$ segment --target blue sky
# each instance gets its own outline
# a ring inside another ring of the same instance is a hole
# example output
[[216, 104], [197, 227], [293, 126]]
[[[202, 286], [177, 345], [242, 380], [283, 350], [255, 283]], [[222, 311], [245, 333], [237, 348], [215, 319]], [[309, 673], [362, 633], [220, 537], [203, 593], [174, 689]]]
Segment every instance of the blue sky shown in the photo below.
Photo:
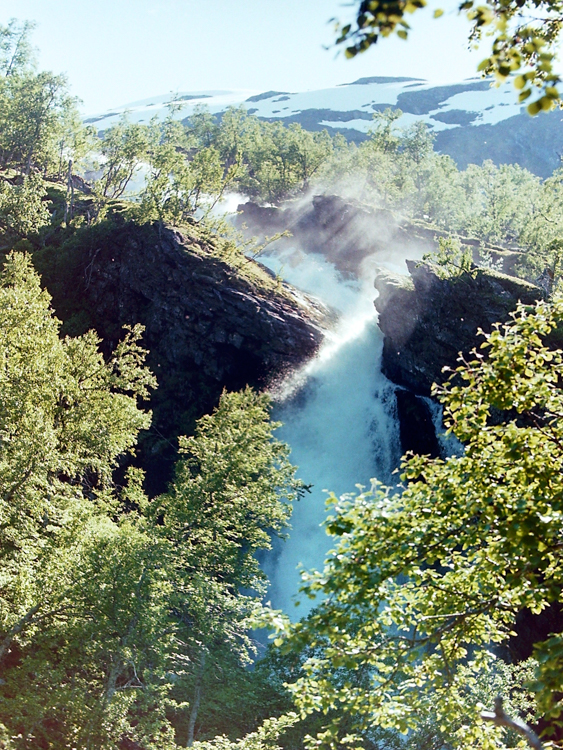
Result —
[[[388, 40], [350, 62], [332, 50], [323, 49], [334, 40], [333, 27], [328, 21], [335, 16], [344, 21], [352, 17], [353, 9], [340, 0], [94, 0], [0, 0], [0, 23], [4, 24], [12, 17], [37, 21], [33, 39], [40, 51], [40, 67], [67, 74], [73, 93], [82, 99], [84, 112], [93, 113], [140, 99], [177, 90], [240, 89], [300, 91], [337, 85], [365, 76], [386, 75], [416, 76], [438, 82], [452, 82], [475, 75], [476, 65], [485, 54], [467, 51], [468, 22], [458, 15], [453, 1], [429, 0], [429, 7], [415, 14], [410, 41]], [[435, 21], [432, 17], [433, 7], [446, 8], [445, 16]]]

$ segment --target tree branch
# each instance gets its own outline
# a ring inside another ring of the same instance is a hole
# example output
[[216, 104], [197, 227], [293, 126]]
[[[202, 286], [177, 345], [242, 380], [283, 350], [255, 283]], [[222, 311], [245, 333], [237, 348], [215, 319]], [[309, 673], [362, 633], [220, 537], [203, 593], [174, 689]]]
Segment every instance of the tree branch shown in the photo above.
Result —
[[543, 750], [542, 744], [539, 738], [531, 728], [524, 722], [517, 718], [515, 719], [508, 716], [504, 711], [502, 698], [497, 697], [494, 702], [495, 712], [482, 712], [480, 717], [484, 720], [493, 722], [497, 726], [503, 726], [513, 730], [524, 736], [531, 747], [535, 750]]
[[38, 603], [33, 607], [16, 623], [12, 627], [8, 632], [0, 644], [0, 659], [1, 659], [13, 640], [14, 636], [21, 632], [24, 628], [33, 618], [40, 608], [40, 604]]

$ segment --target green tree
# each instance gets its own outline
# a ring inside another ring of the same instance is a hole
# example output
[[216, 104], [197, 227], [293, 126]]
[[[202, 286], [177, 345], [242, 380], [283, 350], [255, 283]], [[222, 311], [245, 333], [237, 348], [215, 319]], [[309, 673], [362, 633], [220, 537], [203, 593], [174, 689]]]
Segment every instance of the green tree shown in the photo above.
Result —
[[217, 136], [218, 126], [213, 116], [205, 105], [199, 104], [194, 107], [194, 110], [188, 120], [187, 125], [188, 132], [193, 136], [198, 147], [208, 147], [213, 145]]
[[423, 256], [423, 261], [431, 263], [441, 278], [452, 278], [461, 277], [467, 274], [471, 274], [476, 272], [472, 254], [471, 248], [467, 246], [462, 247], [459, 238], [454, 236], [444, 238], [439, 236], [437, 250]]
[[423, 199], [422, 204], [419, 208], [419, 217], [427, 219], [449, 231], [461, 231], [465, 228], [466, 195], [463, 185], [461, 175], [453, 159], [447, 155], [438, 154], [434, 152], [430, 158], [430, 168], [426, 171], [422, 194]]
[[260, 607], [259, 602], [265, 591], [267, 580], [255, 556], [257, 551], [271, 548], [271, 534], [281, 534], [287, 526], [292, 503], [303, 491], [303, 484], [294, 478], [295, 468], [288, 462], [288, 447], [271, 437], [277, 425], [269, 420], [269, 398], [247, 389], [240, 393], [224, 393], [216, 412], [199, 420], [195, 435], [181, 440], [179, 449], [186, 457], [177, 463], [175, 479], [169, 492], [154, 501], [152, 513], [162, 521], [159, 529], [170, 544], [175, 565], [173, 607], [180, 626], [180, 637], [188, 646], [191, 663], [185, 665], [186, 675], [176, 682], [175, 693], [179, 695], [191, 689], [189, 712], [186, 716], [183, 733], [188, 746], [193, 742], [205, 675], [217, 668], [225, 649], [243, 663], [247, 663], [255, 648], [248, 632], [248, 617]]
[[[36, 274], [23, 254], [9, 255], [0, 279], [0, 696], [0, 719], [15, 750], [36, 746], [59, 750], [77, 746], [92, 750], [120, 750], [127, 741], [148, 750], [176, 748], [172, 718], [180, 739], [193, 741], [205, 678], [215, 679], [219, 669], [249, 662], [255, 647], [248, 631], [248, 617], [258, 609], [267, 582], [254, 554], [270, 546], [270, 533], [281, 533], [287, 524], [291, 502], [303, 488], [287, 459], [288, 448], [273, 439], [267, 398], [247, 390], [239, 394], [224, 394], [216, 413], [200, 420], [195, 436], [181, 440], [183, 454], [169, 492], [151, 503], [142, 491], [143, 472], [130, 468], [120, 487], [113, 480], [123, 453], [134, 450], [138, 432], [148, 427], [151, 419], [139, 406], [156, 382], [143, 365], [145, 353], [138, 345], [141, 329], [130, 330], [108, 359], [103, 359], [95, 333], [64, 340]], [[269, 725], [247, 741], [266, 744], [283, 720]]]
[[552, 240], [545, 246], [531, 248], [525, 255], [518, 269], [519, 275], [529, 279], [542, 287], [547, 298], [558, 291], [561, 283], [563, 267], [563, 241], [560, 237]]
[[260, 124], [260, 136], [249, 148], [247, 157], [249, 164], [249, 177], [256, 184], [256, 188], [250, 192], [270, 202], [277, 202], [289, 196], [290, 192], [302, 184], [300, 176], [301, 168], [297, 162], [298, 156], [298, 149], [296, 139], [281, 122]]
[[[560, 601], [563, 578], [561, 543], [563, 444], [563, 352], [549, 348], [545, 341], [563, 321], [563, 299], [529, 308], [520, 307], [511, 323], [493, 330], [483, 345], [488, 351], [461, 365], [445, 387], [435, 389], [445, 407], [445, 425], [465, 444], [464, 454], [441, 460], [416, 455], [403, 461], [401, 478], [405, 486], [393, 490], [376, 484], [356, 497], [331, 498], [334, 512], [326, 527], [336, 544], [322, 572], [305, 575], [304, 593], [324, 598], [306, 621], [288, 627], [293, 644], [314, 646], [318, 652], [304, 664], [305, 675], [292, 688], [302, 712], [336, 711], [335, 722], [328, 724], [321, 739], [336, 747], [339, 741], [338, 716], [344, 712], [361, 732], [374, 725], [414, 731], [431, 716], [448, 747], [498, 747], [504, 744], [496, 728], [479, 723], [479, 686], [500, 669], [498, 650], [511, 637], [517, 613], [526, 608], [535, 614]], [[557, 632], [535, 646], [535, 675], [527, 687], [536, 695], [535, 718], [557, 723], [562, 715], [562, 635]], [[358, 686], [352, 675], [366, 673], [368, 682]], [[505, 687], [507, 701], [518, 684]]]
[[[113, 695], [133, 670], [142, 677], [149, 661], [159, 668], [153, 653], [136, 659], [162, 610], [160, 575], [156, 564], [146, 575], [142, 572], [155, 544], [133, 520], [115, 523], [122, 501], [111, 479], [121, 454], [134, 448], [139, 430], [149, 426], [151, 417], [140, 409], [140, 402], [156, 382], [143, 365], [145, 353], [138, 345], [141, 329], [131, 330], [106, 362], [99, 351], [99, 340], [92, 332], [76, 339], [62, 339], [48, 300], [29, 261], [22, 254], [9, 255], [0, 279], [0, 655], [3, 679], [0, 688], [0, 719], [10, 730], [18, 749], [34, 743], [53, 748], [67, 747], [71, 737], [79, 737], [84, 747], [116, 747], [124, 726], [109, 719], [124, 701]], [[155, 648], [161, 654], [168, 644], [160, 631]], [[144, 720], [136, 731], [129, 711], [129, 731], [138, 734], [147, 726]], [[123, 495], [136, 494], [133, 475]]]
[[471, 165], [459, 175], [466, 195], [463, 223], [463, 230], [467, 233], [490, 242], [516, 242], [524, 231], [531, 217], [531, 210], [537, 199], [537, 195], [540, 189], [540, 180], [533, 174], [517, 165], [504, 165], [496, 166], [489, 160], [485, 160], [481, 166]]
[[66, 78], [47, 72], [37, 72], [33, 51], [28, 39], [34, 26], [29, 21], [22, 24], [12, 19], [7, 27], [0, 26], [0, 168], [15, 168], [27, 174], [36, 169], [50, 175], [58, 169], [60, 174], [61, 141], [64, 141], [65, 157], [76, 160], [84, 149], [85, 138], [82, 134], [91, 133], [82, 124], [76, 105], [76, 99], [69, 96]]
[[106, 130], [100, 143], [101, 165], [102, 173], [95, 187], [101, 201], [117, 199], [123, 196], [133, 178], [146, 160], [149, 143], [149, 131], [147, 127], [139, 124], [129, 122], [125, 114], [118, 123]]
[[277, 202], [306, 187], [331, 156], [333, 149], [332, 140], [326, 131], [310, 133], [295, 122], [288, 127], [280, 122], [262, 122], [242, 108], [231, 107], [222, 115], [220, 123], [216, 124], [212, 116], [204, 109], [198, 110], [188, 121], [188, 133], [195, 143], [195, 151], [203, 156], [213, 148], [218, 151], [218, 161], [222, 164], [224, 181], [228, 187], [235, 187], [251, 197]]
[[230, 741], [224, 736], [220, 736], [210, 741], [201, 741], [194, 743], [195, 750], [282, 750], [277, 743], [280, 735], [294, 724], [298, 717], [293, 713], [289, 713], [277, 719], [268, 719], [254, 732], [239, 740], [234, 741]]
[[42, 587], [42, 604], [51, 601], [52, 610], [39, 609], [36, 622], [29, 625], [5, 659], [4, 684], [0, 699], [0, 713], [19, 737], [15, 747], [67, 748], [70, 743], [94, 750], [120, 747], [125, 737], [145, 748], [171, 747], [173, 734], [165, 715], [166, 698], [171, 686], [166, 677], [176, 650], [168, 612], [169, 584], [164, 551], [154, 535], [143, 529], [135, 515], [119, 524], [82, 508], [82, 518], [54, 537], [50, 558], [43, 554], [37, 583]]
[[144, 156], [147, 166], [147, 170], [144, 187], [141, 192], [138, 216], [140, 220], [157, 220], [162, 224], [165, 220], [177, 225], [193, 212], [189, 197], [192, 181], [186, 155], [188, 144], [184, 128], [170, 115], [164, 123], [152, 122], [148, 134], [147, 148]]
[[200, 211], [206, 218], [236, 179], [240, 168], [239, 162], [234, 163], [226, 170], [220, 152], [215, 145], [193, 148], [195, 135], [169, 116], [162, 124], [152, 123], [150, 143], [146, 156], [148, 169], [144, 188], [141, 193], [141, 199], [138, 215], [141, 220], [155, 220], [180, 225]]
[[30, 42], [30, 34], [35, 27], [34, 23], [27, 21], [22, 23], [12, 18], [6, 26], [0, 26], [0, 72], [5, 78], [22, 72], [30, 72], [35, 63], [34, 52]]
[[68, 96], [66, 78], [46, 72], [28, 74], [12, 75], [0, 80], [0, 101], [2, 105], [0, 112], [0, 166], [5, 167], [14, 166], [28, 175], [33, 168], [49, 172], [58, 162], [58, 137], [61, 121], [65, 119], [69, 108], [75, 106], [72, 99]]
[[31, 174], [14, 183], [6, 180], [0, 180], [0, 232], [4, 243], [7, 249], [15, 241], [36, 232], [43, 226], [49, 223], [51, 216], [47, 207], [45, 183], [38, 175]]
[[310, 180], [317, 174], [321, 167], [332, 154], [333, 147], [332, 140], [326, 130], [316, 133], [312, 133], [302, 128], [300, 124], [294, 123], [289, 126], [289, 137], [293, 160], [301, 188], [306, 189], [309, 185]]
[[539, 190], [534, 193], [530, 208], [529, 216], [520, 234], [520, 242], [533, 255], [538, 259], [551, 242], [563, 236], [563, 171], [560, 167], [547, 179], [543, 182]]
[[240, 161], [242, 154], [247, 153], [260, 128], [257, 118], [248, 114], [243, 106], [229, 107], [223, 114], [213, 144], [220, 152], [221, 161], [224, 165], [225, 172]]
[[371, 194], [373, 198], [387, 208], [395, 208], [405, 215], [421, 215], [426, 209], [425, 186], [433, 167], [433, 159], [435, 155], [432, 149], [433, 138], [424, 123], [417, 123], [407, 128], [396, 127], [396, 123], [403, 113], [398, 109], [387, 108], [382, 112], [374, 112], [374, 127], [368, 131], [368, 140], [360, 146], [358, 163], [365, 175], [364, 194]]
[[186, 126], [174, 119], [174, 107], [162, 124], [154, 119], [148, 130], [148, 146], [145, 157], [146, 165], [145, 184], [140, 194], [140, 203], [138, 209], [132, 212], [140, 221], [156, 220], [180, 226], [194, 216], [208, 220], [214, 208], [228, 190], [234, 186], [243, 171], [240, 154], [236, 153], [232, 162], [228, 153], [222, 153], [217, 135], [221, 131], [204, 107], [196, 111]]
[[370, 143], [375, 150], [388, 154], [395, 155], [399, 152], [401, 143], [400, 135], [398, 135], [395, 123], [403, 114], [400, 109], [394, 109], [387, 107], [383, 112], [377, 111], [373, 114], [374, 125], [368, 132]]

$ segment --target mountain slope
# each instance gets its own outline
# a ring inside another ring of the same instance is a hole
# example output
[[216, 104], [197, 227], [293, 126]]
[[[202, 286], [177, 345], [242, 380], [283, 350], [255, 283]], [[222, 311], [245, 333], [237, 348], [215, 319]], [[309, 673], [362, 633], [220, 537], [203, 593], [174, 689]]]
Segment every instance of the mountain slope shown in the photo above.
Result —
[[[184, 107], [176, 116], [183, 119], [189, 117], [197, 105], [206, 105], [212, 113], [220, 115], [229, 106], [243, 105], [248, 111], [265, 120], [281, 120], [287, 124], [296, 122], [312, 132], [325, 129], [332, 134], [340, 132], [349, 140], [358, 142], [364, 140], [371, 125], [374, 112], [390, 107], [402, 109], [403, 114], [397, 124], [404, 127], [422, 119], [436, 135], [435, 149], [451, 156], [462, 170], [469, 163], [480, 163], [485, 159], [491, 159], [496, 163], [518, 163], [542, 177], [547, 177], [560, 163], [559, 153], [563, 153], [563, 112], [557, 110], [531, 119], [517, 102], [516, 93], [512, 86], [492, 87], [489, 82], [481, 79], [470, 79], [459, 84], [437, 85], [415, 78], [372, 77], [360, 79], [352, 83], [321, 90], [294, 93], [275, 91], [259, 93], [247, 90], [225, 91], [180, 92], [175, 99], [183, 102]], [[114, 123], [126, 112], [132, 121], [148, 123], [154, 115], [162, 119], [167, 113], [166, 105], [171, 95], [161, 95], [117, 108], [85, 119], [101, 131]]]

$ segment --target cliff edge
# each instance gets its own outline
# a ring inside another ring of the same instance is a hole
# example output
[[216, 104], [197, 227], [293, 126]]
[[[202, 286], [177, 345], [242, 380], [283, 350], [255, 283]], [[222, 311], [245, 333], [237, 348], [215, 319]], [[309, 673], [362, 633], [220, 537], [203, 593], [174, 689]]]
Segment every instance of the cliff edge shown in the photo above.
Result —
[[79, 232], [59, 248], [50, 247], [34, 254], [34, 261], [52, 298], [56, 314], [64, 321], [63, 332], [77, 335], [93, 327], [103, 340], [103, 345], [110, 352], [123, 335], [122, 326], [140, 323], [146, 327], [142, 343], [149, 351], [148, 363], [160, 383], [149, 404], [153, 411], [153, 426], [141, 440], [142, 463], [153, 477], [161, 476], [160, 489], [169, 477], [169, 465], [175, 456], [173, 444], [177, 435], [191, 433], [196, 419], [214, 408], [223, 389], [237, 390], [249, 385], [260, 389], [313, 356], [323, 339], [323, 328], [327, 323], [327, 311], [318, 303], [272, 277], [263, 267], [239, 253], [235, 258], [219, 238], [203, 235], [196, 225], [181, 231], [155, 225], [108, 222]]
[[456, 367], [459, 353], [466, 354], [479, 344], [478, 328], [490, 333], [495, 322], [506, 322], [519, 301], [529, 305], [542, 297], [542, 291], [531, 283], [486, 269], [476, 269], [471, 273], [464, 273], [454, 278], [442, 278], [431, 264], [406, 261], [410, 277], [397, 276], [380, 269], [375, 280], [375, 287], [379, 294], [375, 302], [379, 315], [379, 325], [384, 335], [382, 370], [389, 379], [419, 395], [429, 396], [433, 382], [442, 383], [446, 378], [442, 371], [445, 366]]

